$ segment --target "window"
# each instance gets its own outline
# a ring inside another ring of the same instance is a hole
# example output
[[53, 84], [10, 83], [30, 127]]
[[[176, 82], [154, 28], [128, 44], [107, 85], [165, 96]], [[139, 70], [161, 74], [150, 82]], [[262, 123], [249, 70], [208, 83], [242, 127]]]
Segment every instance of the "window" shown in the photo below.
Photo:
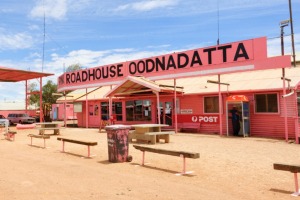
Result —
[[98, 105], [95, 105], [94, 108], [94, 115], [97, 116], [98, 116], [99, 112], [99, 110]]
[[108, 113], [109, 109], [109, 105], [108, 102], [101, 102], [101, 119], [104, 120], [108, 120], [109, 118], [109, 111]]
[[149, 100], [136, 100], [134, 101], [126, 101], [126, 120], [129, 121], [151, 121], [151, 101]]
[[89, 106], [89, 110], [88, 111], [90, 116], [98, 116], [99, 114], [99, 106], [96, 104], [92, 104], [90, 105]]
[[113, 114], [114, 114], [116, 118], [115, 120], [117, 121], [121, 121], [123, 120], [122, 115], [122, 102], [114, 102], [113, 105]]
[[298, 116], [300, 116], [300, 92], [297, 92], [297, 104], [298, 112]]
[[256, 111], [256, 112], [261, 113], [267, 113], [265, 112], [272, 113], [278, 113], [278, 97], [276, 93], [272, 93], [274, 94], [257, 94], [255, 95], [255, 99], [256, 107], [255, 105]]
[[213, 96], [209, 97], [204, 97], [204, 113], [219, 113], [219, 100], [218, 96]]
[[[122, 119], [122, 102], [113, 102], [112, 107], [112, 114], [115, 115], [116, 121], [122, 121], [123, 117]], [[111, 119], [109, 117], [109, 103], [107, 102], [101, 102], [101, 119], [103, 120], [107, 120]]]

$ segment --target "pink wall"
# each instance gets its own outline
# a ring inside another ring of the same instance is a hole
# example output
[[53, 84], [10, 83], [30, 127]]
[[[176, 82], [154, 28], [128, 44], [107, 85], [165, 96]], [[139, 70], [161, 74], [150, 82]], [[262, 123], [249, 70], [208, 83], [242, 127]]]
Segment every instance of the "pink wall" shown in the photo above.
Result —
[[[283, 101], [281, 97], [282, 93], [281, 91], [272, 91], [272, 93], [278, 93], [279, 109], [280, 107], [279, 113], [269, 113], [265, 114], [261, 113], [255, 113], [254, 97], [254, 93], [248, 92], [242, 93], [238, 93], [239, 95], [243, 95], [247, 96], [249, 100], [250, 114], [250, 136], [265, 137], [275, 138], [279, 138], [283, 139], [285, 136], [284, 118], [283, 109]], [[193, 95], [179, 96], [180, 101], [180, 109], [192, 109], [194, 114], [203, 114], [204, 107], [203, 102], [204, 96], [215, 96], [218, 94], [208, 95], [201, 95]], [[295, 138], [295, 133], [296, 129], [295, 122], [296, 108], [295, 99], [291, 97], [286, 98], [288, 117], [288, 131], [290, 139]], [[203, 123], [201, 126], [201, 133], [215, 134], [219, 134], [219, 124], [215, 124]], [[123, 99], [123, 121], [115, 122], [118, 124], [126, 124], [149, 123], [156, 123], [156, 112], [152, 112], [152, 122], [133, 122], [135, 121], [127, 122], [125, 121], [126, 117], [125, 112], [125, 102]], [[226, 104], [225, 100], [228, 94], [222, 94], [223, 104], [223, 113], [222, 120], [223, 128], [222, 126], [223, 135], [227, 135], [226, 112], [225, 114]], [[78, 114], [78, 127], [85, 127], [86, 123], [85, 113], [85, 102], [83, 102], [83, 112]], [[89, 123], [89, 127], [100, 127], [100, 115], [95, 121]], [[146, 98], [144, 99], [151, 99], [153, 103], [152, 108], [153, 111], [156, 111], [156, 97]], [[167, 97], [161, 97], [159, 101], [172, 101], [173, 96], [169, 96]], [[100, 107], [100, 101], [92, 101], [93, 104], [97, 103]], [[178, 127], [180, 128], [181, 123], [182, 122], [178, 121]], [[262, 94], [268, 93], [265, 90]]]
[[[51, 116], [52, 114], [51, 118], [54, 120], [64, 120], [64, 104], [52, 104], [52, 111]], [[77, 118], [76, 113], [73, 113], [74, 107], [73, 109], [73, 104], [67, 104], [66, 107], [66, 115], [67, 119], [75, 119]]]

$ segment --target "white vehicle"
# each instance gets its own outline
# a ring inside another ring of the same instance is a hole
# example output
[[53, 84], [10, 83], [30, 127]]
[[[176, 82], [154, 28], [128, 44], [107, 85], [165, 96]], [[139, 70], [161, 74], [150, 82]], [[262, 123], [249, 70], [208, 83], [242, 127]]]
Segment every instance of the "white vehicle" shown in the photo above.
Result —
[[15, 123], [24, 124], [30, 124], [35, 123], [35, 118], [29, 117], [28, 114], [22, 113], [12, 113], [8, 115], [7, 119], [9, 120], [9, 124], [11, 125]]

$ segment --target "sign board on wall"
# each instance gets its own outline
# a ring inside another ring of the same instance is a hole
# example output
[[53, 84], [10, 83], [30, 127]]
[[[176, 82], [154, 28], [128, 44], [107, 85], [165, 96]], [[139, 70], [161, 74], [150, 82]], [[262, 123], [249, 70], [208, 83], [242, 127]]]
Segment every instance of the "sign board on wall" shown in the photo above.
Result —
[[260, 38], [257, 38], [202, 48], [164, 55], [148, 58], [118, 63], [65, 73], [58, 78], [58, 91], [72, 90], [76, 89], [100, 86], [119, 84], [125, 77], [141, 75], [151, 80], [158, 80], [185, 77], [209, 75], [230, 73], [234, 72], [252, 70], [289, 67], [291, 65], [290, 56], [282, 56], [267, 58], [267, 41], [265, 36]]
[[180, 109], [180, 113], [183, 114], [192, 114], [193, 113], [193, 109]]
[[218, 124], [219, 122], [219, 116], [217, 115], [204, 115], [186, 114], [178, 114], [177, 117], [178, 123], [185, 123], [183, 122], [190, 123], [201, 123]]
[[79, 113], [83, 112], [82, 111], [82, 103], [80, 102], [78, 103], [74, 103], [74, 112]]

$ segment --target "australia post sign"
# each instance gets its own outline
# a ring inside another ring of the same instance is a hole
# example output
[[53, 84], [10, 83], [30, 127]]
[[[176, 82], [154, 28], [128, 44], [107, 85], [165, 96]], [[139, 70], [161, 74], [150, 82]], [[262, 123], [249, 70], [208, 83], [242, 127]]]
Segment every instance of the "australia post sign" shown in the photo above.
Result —
[[177, 117], [178, 123], [199, 123], [204, 124], [202, 123], [209, 124], [218, 124], [219, 122], [219, 116], [217, 115], [205, 115], [187, 114], [178, 114]]
[[65, 73], [58, 78], [58, 91], [70, 90], [108, 85], [114, 85], [120, 83], [125, 77], [141, 75], [152, 80], [170, 79], [174, 78], [209, 75], [229, 73], [241, 71], [285, 67], [290, 66], [290, 56], [283, 56], [267, 58], [267, 48], [266, 37], [258, 38], [224, 44], [169, 54], [153, 57], [136, 60], [117, 63], [71, 72]]

